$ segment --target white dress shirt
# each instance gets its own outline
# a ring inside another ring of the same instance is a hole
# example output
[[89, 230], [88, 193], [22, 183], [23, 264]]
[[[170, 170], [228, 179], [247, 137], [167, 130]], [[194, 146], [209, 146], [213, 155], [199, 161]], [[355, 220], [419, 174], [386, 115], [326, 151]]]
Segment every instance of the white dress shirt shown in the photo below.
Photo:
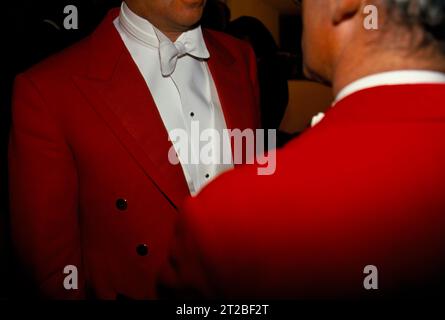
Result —
[[[333, 107], [340, 101], [349, 96], [357, 92], [367, 89], [380, 86], [417, 84], [434, 84], [445, 83], [445, 73], [423, 70], [402, 70], [398, 71], [393, 71], [375, 74], [365, 77], [353, 82], [342, 89], [337, 95]], [[320, 113], [312, 118], [312, 127], [313, 127], [322, 121], [324, 117], [324, 113]]]
[[[206, 61], [210, 56], [203, 38], [202, 29], [198, 27], [184, 33], [173, 43], [160, 31], [148, 21], [132, 12], [125, 3], [122, 3], [120, 15], [114, 22], [116, 28], [145, 80], [157, 107], [164, 125], [169, 133], [176, 129], [185, 130], [191, 137], [192, 121], [195, 128], [198, 120], [200, 132], [209, 129], [216, 129], [222, 135], [226, 125], [218, 94], [211, 74]], [[189, 159], [181, 159], [181, 150], [176, 150], [191, 194], [195, 195], [210, 181], [218, 175], [227, 170], [233, 168], [233, 164], [221, 164], [219, 156], [222, 152], [231, 153], [225, 157], [232, 158], [230, 143], [222, 147], [217, 139], [211, 139], [211, 154], [216, 160], [209, 164], [200, 163], [196, 164], [190, 159], [198, 159], [202, 144], [199, 149], [189, 148]], [[180, 54], [174, 59], [163, 59], [163, 49], [175, 51], [177, 47]], [[188, 146], [192, 145], [188, 140]]]

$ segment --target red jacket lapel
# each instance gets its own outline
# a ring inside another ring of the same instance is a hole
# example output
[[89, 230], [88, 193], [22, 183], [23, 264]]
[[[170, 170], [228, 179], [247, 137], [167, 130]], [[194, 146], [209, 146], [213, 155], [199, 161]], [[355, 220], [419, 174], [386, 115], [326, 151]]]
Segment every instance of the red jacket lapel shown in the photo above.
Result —
[[172, 145], [168, 140], [168, 135], [153, 99], [142, 77], [113, 24], [113, 20], [117, 17], [118, 11], [114, 9], [91, 37], [91, 58], [88, 75], [74, 78], [76, 83], [92, 106], [102, 118], [151, 180], [174, 206], [178, 206], [189, 192], [181, 167], [172, 165], [168, 162], [168, 151]]
[[[256, 100], [254, 89], [255, 83], [250, 83], [250, 79], [245, 79], [240, 76], [240, 70], [246, 70], [246, 60], [244, 56], [235, 57], [226, 47], [222, 45], [223, 38], [219, 39], [219, 34], [208, 30], [204, 30], [204, 36], [210, 55], [208, 63], [209, 68], [216, 86], [217, 90], [224, 114], [228, 129], [235, 129], [258, 128], [259, 124], [254, 121], [258, 118], [259, 107]], [[255, 61], [250, 61], [250, 63], [255, 63]]]

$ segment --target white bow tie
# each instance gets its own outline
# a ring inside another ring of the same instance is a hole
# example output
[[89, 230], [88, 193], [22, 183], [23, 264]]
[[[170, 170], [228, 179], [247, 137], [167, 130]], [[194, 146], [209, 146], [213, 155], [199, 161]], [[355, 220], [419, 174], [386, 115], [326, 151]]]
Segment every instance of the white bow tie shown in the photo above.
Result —
[[193, 47], [188, 43], [185, 44], [180, 41], [177, 41], [174, 43], [170, 41], [162, 41], [159, 46], [159, 53], [161, 68], [162, 75], [166, 77], [171, 75], [175, 71], [177, 62], [178, 59], [183, 57], [188, 54], [193, 56], [194, 47]]
[[163, 76], [170, 76], [176, 69], [177, 60], [187, 55], [191, 56], [197, 59], [208, 59], [210, 55], [206, 47], [201, 28], [199, 26], [182, 34], [176, 42], [174, 43], [163, 33], [148, 21], [138, 16], [130, 10], [123, 1], [119, 19], [119, 23], [128, 34], [135, 38], [143, 44], [150, 47], [158, 48], [161, 66], [161, 71]]
[[184, 41], [178, 40], [174, 43], [168, 39], [163, 38], [160, 42], [159, 47], [159, 53], [161, 68], [162, 75], [166, 77], [172, 75], [176, 68], [177, 60], [187, 55], [197, 59], [208, 59], [209, 57], [207, 50], [199, 50], [199, 46], [195, 44], [187, 39]]

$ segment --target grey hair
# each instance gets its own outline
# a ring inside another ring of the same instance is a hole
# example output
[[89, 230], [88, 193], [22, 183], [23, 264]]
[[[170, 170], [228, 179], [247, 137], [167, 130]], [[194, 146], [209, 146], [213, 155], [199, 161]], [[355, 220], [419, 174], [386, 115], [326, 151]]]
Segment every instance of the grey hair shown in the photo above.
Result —
[[445, 47], [445, 0], [385, 0], [388, 5], [391, 12], [396, 14], [400, 19], [403, 24], [410, 26], [418, 26], [422, 27], [426, 34], [429, 41], [434, 40], [440, 42], [441, 47]]

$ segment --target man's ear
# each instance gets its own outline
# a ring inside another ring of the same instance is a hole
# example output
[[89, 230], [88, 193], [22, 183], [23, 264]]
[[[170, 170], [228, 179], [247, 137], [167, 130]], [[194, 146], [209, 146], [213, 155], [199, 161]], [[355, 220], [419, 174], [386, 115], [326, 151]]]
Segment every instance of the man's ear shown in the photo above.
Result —
[[351, 18], [356, 15], [359, 11], [362, 5], [363, 0], [331, 0], [332, 6], [332, 21], [335, 26]]

